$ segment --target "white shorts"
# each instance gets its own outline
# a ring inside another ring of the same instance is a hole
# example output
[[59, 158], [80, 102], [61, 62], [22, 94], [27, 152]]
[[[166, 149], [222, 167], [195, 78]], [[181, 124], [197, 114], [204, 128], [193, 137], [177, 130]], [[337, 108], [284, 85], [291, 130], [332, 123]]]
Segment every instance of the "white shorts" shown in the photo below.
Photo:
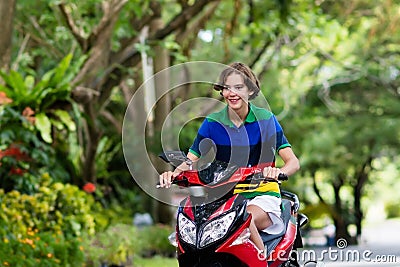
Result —
[[281, 216], [281, 198], [276, 197], [274, 196], [264, 195], [262, 196], [258, 196], [250, 200], [247, 204], [248, 205], [255, 205], [259, 207], [266, 212], [270, 216], [272, 223], [272, 225], [261, 231], [268, 233], [269, 234], [279, 234], [284, 228], [284, 224], [280, 216]]

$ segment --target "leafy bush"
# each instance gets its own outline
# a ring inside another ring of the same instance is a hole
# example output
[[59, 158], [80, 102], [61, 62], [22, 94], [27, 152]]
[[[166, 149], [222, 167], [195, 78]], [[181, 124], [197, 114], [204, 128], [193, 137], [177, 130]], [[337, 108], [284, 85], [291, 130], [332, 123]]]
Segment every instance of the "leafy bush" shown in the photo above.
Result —
[[22, 194], [16, 190], [6, 193], [0, 188], [0, 195], [1, 207], [0, 218], [3, 222], [3, 226], [0, 230], [0, 234], [12, 233], [16, 235], [27, 232], [29, 228], [34, 229], [39, 229], [42, 231], [61, 232], [67, 236], [80, 236], [82, 232], [94, 234], [95, 230], [95, 220], [92, 211], [100, 208], [94, 201], [92, 196], [84, 192], [77, 187], [69, 184], [53, 183], [48, 175], [44, 174], [42, 177], [42, 185], [38, 188], [38, 192], [32, 195]]
[[[0, 76], [4, 83], [0, 84], [0, 162], [2, 166], [0, 170], [1, 186], [6, 191], [17, 190], [29, 194], [34, 193], [34, 186], [37, 182], [34, 178], [45, 172], [50, 172], [57, 181], [67, 181], [71, 175], [66, 171], [69, 158], [57, 159], [56, 149], [60, 149], [67, 144], [67, 134], [76, 130], [76, 125], [67, 109], [73, 111], [73, 102], [70, 98], [71, 90], [70, 82], [76, 69], [71, 64], [72, 55], [68, 54], [55, 68], [50, 70], [41, 77], [37, 77], [32, 70], [25, 75], [12, 70], [8, 74], [0, 70]], [[56, 138], [57, 145], [52, 141]]]
[[394, 202], [390, 202], [390, 203], [385, 204], [385, 209], [387, 216], [385, 216], [389, 219], [394, 218], [399, 218], [400, 216], [400, 214], [399, 203]]
[[38, 179], [40, 182], [36, 193], [29, 195], [15, 190], [6, 193], [3, 189], [0, 189], [0, 201], [1, 205], [0, 216], [0, 255], [1, 263], [6, 266], [78, 266], [82, 265], [84, 258], [81, 236], [89, 236], [95, 233], [95, 221], [94, 212], [101, 213], [101, 207], [95, 203], [93, 196], [86, 193], [74, 185], [53, 182], [48, 174], [44, 174]]
[[84, 246], [84, 250], [86, 258], [86, 264], [89, 266], [112, 265], [126, 265], [131, 264], [134, 255], [140, 254], [142, 244], [137, 232], [137, 230], [134, 226], [125, 224], [116, 224], [107, 228], [105, 231], [97, 233], [94, 237], [85, 239]]
[[167, 237], [173, 232], [173, 227], [160, 224], [139, 228], [132, 225], [124, 224], [116, 224], [107, 228], [107, 230], [102, 232], [97, 233], [94, 237], [84, 239], [84, 251], [86, 258], [86, 262], [87, 266], [113, 265], [127, 265], [131, 264], [134, 258], [143, 257], [150, 257], [156, 255], [166, 256], [170, 257], [175, 255], [175, 247], [170, 244]]
[[32, 118], [15, 109], [10, 106], [0, 106], [0, 163], [1, 167], [0, 170], [1, 186], [6, 192], [14, 190], [29, 194], [35, 193], [39, 182], [38, 179], [43, 173], [48, 172], [57, 177], [57, 180], [65, 180], [68, 175], [66, 172], [56, 160], [55, 156], [55, 152], [53, 148], [38, 137], [38, 132], [29, 120]]
[[65, 172], [59, 167], [55, 160], [53, 147], [40, 140], [37, 136], [37, 132], [24, 115], [9, 106], [0, 106], [1, 127], [0, 134], [0, 170], [1, 186], [6, 192], [14, 190], [29, 194], [34, 193], [37, 189], [35, 186], [38, 182], [37, 178], [39, 178], [41, 173], [48, 171], [52, 173], [57, 173], [61, 176], [66, 176]]
[[40, 232], [36, 229], [35, 231], [30, 229], [24, 234], [20, 233], [18, 238], [14, 235], [10, 234], [2, 238], [0, 245], [0, 266], [27, 267], [37, 267], [68, 266], [82, 266], [84, 259], [83, 249], [79, 239], [64, 236], [64, 234], [60, 232], [56, 234], [48, 232]]
[[160, 255], [168, 257], [175, 256], [176, 248], [169, 243], [168, 237], [175, 229], [169, 225], [157, 224], [155, 225], [146, 227], [139, 229], [139, 239], [143, 241], [142, 248], [142, 256], [149, 257], [149, 256]]

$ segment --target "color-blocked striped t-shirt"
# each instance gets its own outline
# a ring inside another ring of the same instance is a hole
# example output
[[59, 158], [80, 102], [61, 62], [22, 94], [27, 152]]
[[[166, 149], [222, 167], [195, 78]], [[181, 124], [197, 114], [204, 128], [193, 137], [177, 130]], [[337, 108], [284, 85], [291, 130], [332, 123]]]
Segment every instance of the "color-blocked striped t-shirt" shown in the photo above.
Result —
[[[273, 113], [265, 109], [249, 104], [249, 112], [242, 126], [236, 127], [230, 119], [228, 115], [228, 106], [218, 112], [210, 114], [205, 118], [189, 151], [199, 157], [208, 153], [210, 149], [214, 149], [215, 155], [215, 159], [240, 166], [254, 166], [260, 164], [275, 164], [275, 155], [280, 149], [291, 146], [285, 136], [281, 126]], [[257, 196], [260, 192], [257, 189]]]

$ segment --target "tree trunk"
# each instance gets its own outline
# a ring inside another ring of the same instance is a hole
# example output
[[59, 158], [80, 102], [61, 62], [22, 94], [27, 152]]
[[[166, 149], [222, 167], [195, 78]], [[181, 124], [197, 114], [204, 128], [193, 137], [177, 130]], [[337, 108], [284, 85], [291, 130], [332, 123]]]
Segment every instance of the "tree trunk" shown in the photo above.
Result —
[[[171, 66], [170, 65], [170, 59], [168, 50], [157, 44], [154, 48], [155, 54], [154, 61], [154, 71], [156, 75], [155, 83], [157, 104], [156, 102], [154, 122], [155, 138], [160, 139], [163, 126], [166, 118], [170, 111], [171, 107], [170, 94], [164, 94], [168, 91], [168, 87], [170, 83], [167, 71], [162, 71]], [[170, 223], [172, 218], [172, 214], [170, 209], [170, 205], [164, 203], [170, 203], [171, 197], [171, 190], [159, 190], [158, 198], [161, 200], [156, 207], [155, 213], [155, 217], [158, 222], [165, 223]], [[153, 6], [153, 11], [158, 14], [157, 18], [153, 20], [150, 26], [150, 32], [156, 32], [164, 27], [161, 15], [161, 7], [158, 3]], [[162, 172], [168, 170], [169, 166], [160, 160], [156, 160], [157, 156], [153, 154], [153, 163], [158, 172]], [[168, 141], [167, 144], [162, 144], [162, 147], [169, 147]]]
[[326, 202], [322, 196], [317, 184], [316, 177], [316, 170], [312, 168], [310, 168], [311, 174], [311, 176], [313, 180], [313, 187], [314, 191], [318, 198], [321, 203], [326, 204]]
[[98, 125], [99, 121], [98, 119], [104, 106], [110, 95], [111, 89], [105, 90], [102, 83], [97, 82], [99, 74], [106, 70], [110, 61], [111, 41], [113, 30], [119, 14], [122, 8], [127, 1], [125, 0], [111, 0], [102, 2], [103, 16], [101, 20], [91, 33], [89, 37], [84, 38], [78, 30], [68, 8], [62, 2], [59, 6], [61, 12], [64, 16], [70, 30], [80, 45], [82, 50], [86, 52], [90, 55], [77, 75], [71, 83], [76, 86], [73, 92], [73, 98], [82, 105], [84, 113], [86, 114], [86, 124], [83, 131], [85, 132], [85, 139], [82, 145], [84, 149], [84, 156], [82, 160], [82, 174], [84, 181], [96, 182], [96, 152], [103, 133]]
[[344, 183], [343, 179], [344, 178], [339, 175], [337, 179], [333, 184], [335, 200], [334, 208], [334, 212], [333, 216], [336, 229], [336, 240], [341, 239], [341, 238], [346, 240], [347, 242], [352, 243], [350, 233], [349, 235], [348, 228], [347, 230], [349, 224], [343, 211], [343, 205], [342, 200], [340, 194], [340, 190]]
[[361, 168], [356, 174], [357, 180], [357, 182], [354, 188], [354, 206], [355, 214], [356, 236], [357, 241], [362, 232], [362, 226], [363, 212], [361, 208], [361, 203], [362, 191], [365, 184], [368, 180], [368, 175], [370, 167], [371, 169], [372, 158], [370, 155], [368, 158]]
[[[138, 179], [144, 188], [142, 188], [147, 194], [143, 194], [142, 203], [145, 210], [150, 212], [154, 222], [156, 219], [153, 210], [153, 208], [157, 203], [153, 196], [157, 194], [155, 186], [156, 182], [156, 174], [153, 167], [148, 162], [147, 157], [141, 155], [147, 155], [149, 154], [143, 145], [129, 147], [130, 151], [127, 153], [132, 153], [132, 155], [127, 157], [127, 161], [133, 159], [139, 161], [137, 162], [140, 167], [135, 170], [137, 177], [133, 176], [134, 180]], [[132, 138], [137, 138], [140, 142], [146, 139], [144, 128], [146, 128], [147, 120], [147, 115], [144, 98], [145, 99], [144, 90], [137, 90], [133, 99], [133, 103], [130, 104], [126, 114], [130, 117], [129, 119], [135, 127], [133, 130], [134, 134], [127, 136]], [[135, 79], [135, 85], [141, 85], [143, 81], [139, 75]], [[128, 103], [132, 98], [130, 97], [127, 102]]]
[[2, 19], [2, 23], [1, 27], [2, 29], [2, 33], [0, 39], [0, 69], [4, 71], [8, 71], [10, 67], [11, 57], [12, 32], [13, 26], [13, 20], [16, 0], [8, 0], [6, 1], [0, 1], [0, 16]]

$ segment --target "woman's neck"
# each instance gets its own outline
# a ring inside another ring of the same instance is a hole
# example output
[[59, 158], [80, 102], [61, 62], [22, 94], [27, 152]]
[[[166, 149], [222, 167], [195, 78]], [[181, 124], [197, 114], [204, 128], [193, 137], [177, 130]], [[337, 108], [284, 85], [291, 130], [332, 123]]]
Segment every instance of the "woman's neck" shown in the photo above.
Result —
[[242, 108], [238, 110], [234, 110], [230, 108], [228, 108], [228, 114], [230, 119], [233, 123], [234, 125], [238, 127], [243, 124], [248, 114], [249, 110], [249, 106], [247, 105]]

